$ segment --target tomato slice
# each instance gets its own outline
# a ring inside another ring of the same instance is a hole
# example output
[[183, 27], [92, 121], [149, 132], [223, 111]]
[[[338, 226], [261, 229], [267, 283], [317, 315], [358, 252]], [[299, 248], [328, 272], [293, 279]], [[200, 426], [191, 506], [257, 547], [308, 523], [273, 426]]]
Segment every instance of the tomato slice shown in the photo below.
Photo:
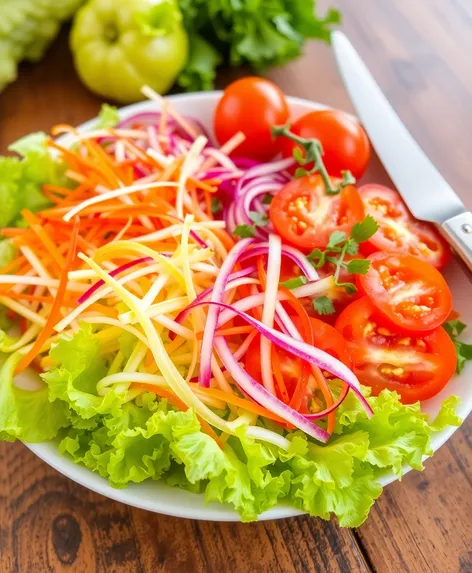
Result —
[[353, 370], [362, 384], [370, 386], [374, 395], [378, 395], [385, 388], [398, 392], [403, 403], [411, 403], [428, 399], [440, 392], [454, 374], [456, 366], [456, 354], [454, 344], [443, 328], [440, 327], [425, 335], [417, 336], [393, 332], [379, 318], [376, 309], [368, 297], [364, 297], [350, 304], [341, 314], [336, 323], [336, 327], [346, 340], [353, 365]]
[[362, 250], [366, 255], [380, 250], [400, 252], [418, 257], [439, 269], [444, 268], [450, 257], [450, 249], [446, 242], [431, 224], [416, 220], [410, 212], [398, 192], [382, 185], [370, 184], [359, 187], [359, 193], [364, 204], [366, 214], [372, 215], [379, 224], [379, 230], [369, 241], [361, 245]]
[[[277, 232], [284, 240], [305, 252], [309, 252], [315, 248], [325, 248], [332, 232], [338, 230], [348, 233], [356, 222], [364, 219], [364, 207], [355, 186], [347, 186], [338, 195], [327, 195], [322, 178], [318, 175], [309, 175], [291, 181], [282, 188], [274, 198], [270, 206], [269, 213], [271, 221]], [[332, 179], [335, 184], [338, 180]]]
[[[330, 354], [347, 365], [351, 367], [351, 360], [344, 340], [340, 333], [333, 327], [315, 318], [310, 318], [314, 340], [314, 346]], [[300, 378], [303, 365], [303, 361], [288, 352], [278, 349], [279, 364], [290, 401], [293, 396]], [[260, 338], [258, 334], [251, 343], [245, 355], [245, 368], [249, 375], [261, 384], [262, 380], [260, 358]], [[302, 396], [300, 411], [307, 414], [313, 410], [311, 402], [315, 396], [318, 386], [312, 373]], [[301, 330], [301, 320], [297, 317], [293, 317], [294, 324]]]
[[357, 279], [359, 290], [367, 295], [378, 310], [389, 322], [398, 327], [403, 331], [415, 333], [423, 333], [433, 330], [446, 321], [452, 309], [452, 295], [446, 282], [440, 272], [431, 265], [415, 257], [396, 253], [385, 253], [379, 252], [370, 256], [371, 266], [366, 275], [358, 275]]

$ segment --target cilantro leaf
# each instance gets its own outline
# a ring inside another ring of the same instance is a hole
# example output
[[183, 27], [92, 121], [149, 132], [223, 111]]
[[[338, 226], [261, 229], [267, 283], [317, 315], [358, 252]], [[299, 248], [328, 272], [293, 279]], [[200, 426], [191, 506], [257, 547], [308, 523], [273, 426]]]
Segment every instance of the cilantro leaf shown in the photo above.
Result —
[[234, 229], [233, 234], [234, 235], [241, 238], [253, 238], [255, 235], [255, 230], [253, 226], [247, 225], [239, 225]]
[[331, 250], [334, 247], [336, 247], [347, 240], [347, 236], [345, 232], [339, 231], [334, 231], [330, 236], [327, 246], [327, 250]]
[[256, 211], [249, 211], [248, 215], [255, 225], [259, 227], [266, 227], [269, 221], [268, 217], [266, 214], [262, 214]]
[[358, 254], [359, 250], [359, 244], [355, 241], [352, 239], [350, 239], [347, 244], [346, 253], [349, 255], [354, 256]]
[[214, 214], [220, 213], [222, 210], [222, 204], [219, 198], [213, 197], [211, 200], [211, 212]]
[[466, 362], [472, 360], [472, 344], [470, 344], [457, 340], [457, 337], [463, 332], [466, 327], [465, 323], [458, 320], [453, 320], [442, 324], [447, 333], [453, 341], [456, 350], [457, 360], [456, 370], [457, 374], [461, 374]]
[[377, 222], [371, 215], [367, 215], [365, 219], [361, 222], [357, 222], [353, 227], [350, 234], [351, 238], [358, 243], [364, 242], [371, 238], [377, 231], [379, 227]]
[[320, 316], [334, 314], [335, 310], [334, 306], [330, 298], [326, 296], [321, 296], [313, 299], [313, 308]]
[[288, 280], [286, 281], [280, 282], [280, 285], [288, 289], [293, 289], [303, 285], [307, 283], [308, 279], [304, 276], [300, 276]]
[[443, 324], [443, 327], [451, 338], [454, 339], [462, 333], [465, 329], [467, 325], [461, 321], [456, 319], [457, 320], [451, 320]]
[[266, 205], [270, 205], [271, 204], [274, 197], [274, 196], [269, 193], [265, 193], [262, 199], [262, 203]]
[[307, 259], [312, 262], [314, 267], [317, 268], [321, 267], [325, 264], [326, 256], [326, 251], [321, 251], [318, 247], [311, 252], [311, 253], [307, 255]]
[[351, 274], [359, 274], [363, 275], [368, 272], [371, 264], [371, 261], [367, 259], [355, 259], [347, 262], [347, 271]]

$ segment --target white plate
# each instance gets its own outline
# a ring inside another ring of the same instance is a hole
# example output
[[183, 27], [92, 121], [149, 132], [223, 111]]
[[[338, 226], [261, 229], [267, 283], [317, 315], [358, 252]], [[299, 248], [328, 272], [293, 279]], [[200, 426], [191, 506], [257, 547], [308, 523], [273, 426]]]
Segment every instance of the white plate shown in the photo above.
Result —
[[[78, 483], [109, 498], [140, 508], [159, 513], [180, 517], [205, 520], [226, 521], [240, 521], [239, 514], [228, 506], [216, 503], [206, 504], [203, 494], [194, 494], [156, 482], [151, 481], [130, 485], [125, 489], [115, 489], [110, 486], [108, 481], [84, 467], [75, 464], [71, 459], [59, 455], [56, 444], [52, 442], [37, 444], [27, 444], [31, 451], [56, 470]], [[222, 93], [212, 92], [177, 95], [168, 98], [177, 111], [183, 114], [197, 118], [211, 131], [214, 108]], [[465, 419], [472, 409], [472, 393], [470, 389], [470, 381], [472, 377], [472, 364], [469, 364], [461, 376], [453, 379], [439, 395], [423, 404], [424, 411], [433, 416], [437, 413], [443, 399], [452, 394], [458, 395], [462, 400], [457, 413]], [[452, 262], [446, 276], [454, 297], [454, 306], [467, 324], [472, 324], [472, 308], [469, 304], [471, 285], [457, 264]], [[326, 107], [319, 104], [301, 99], [290, 97], [288, 99], [294, 117], [313, 110]], [[302, 512], [288, 506], [279, 505], [261, 515], [259, 519], [263, 520], [283, 518], [302, 514]], [[139, 111], [156, 109], [156, 105], [147, 101], [121, 108], [120, 116], [124, 118]], [[452, 436], [456, 428], [450, 427], [433, 437], [432, 446], [435, 451]], [[390, 472], [381, 481], [384, 486], [397, 479]], [[79, 131], [93, 128], [94, 119], [81, 125]]]

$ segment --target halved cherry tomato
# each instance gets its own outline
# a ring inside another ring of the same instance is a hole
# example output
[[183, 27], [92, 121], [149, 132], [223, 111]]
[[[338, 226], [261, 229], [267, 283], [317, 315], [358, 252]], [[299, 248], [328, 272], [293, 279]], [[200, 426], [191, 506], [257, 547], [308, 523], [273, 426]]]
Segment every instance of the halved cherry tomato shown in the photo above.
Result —
[[356, 222], [364, 219], [364, 207], [355, 186], [346, 186], [338, 195], [327, 195], [323, 181], [320, 175], [311, 175], [295, 179], [286, 184], [275, 196], [270, 206], [269, 213], [270, 219], [278, 234], [287, 242], [297, 247], [305, 252], [309, 252], [315, 248], [325, 248], [332, 232], [338, 230], [348, 233]]
[[[356, 179], [360, 178], [366, 169], [370, 156], [370, 144], [367, 136], [363, 128], [355, 118], [348, 114], [339, 110], [322, 110], [310, 112], [302, 116], [291, 125], [290, 132], [307, 139], [319, 139], [324, 149], [323, 161], [329, 174], [335, 177], [341, 177], [342, 171], [349, 170]], [[285, 137], [281, 143], [283, 157], [292, 157], [294, 148], [299, 146]], [[306, 169], [310, 169], [312, 165], [308, 165]]]
[[359, 289], [368, 296], [383, 317], [404, 331], [416, 333], [422, 333], [433, 330], [446, 321], [452, 309], [452, 297], [449, 287], [440, 272], [431, 265], [416, 257], [394, 253], [385, 253], [379, 252], [370, 256], [371, 266], [366, 275], [358, 275], [357, 279]]
[[379, 224], [379, 229], [369, 241], [361, 245], [362, 251], [366, 254], [378, 251], [395, 251], [418, 257], [439, 269], [443, 268], [450, 258], [450, 249], [446, 242], [439, 234], [431, 224], [416, 220], [410, 212], [398, 192], [382, 185], [370, 184], [359, 187], [359, 193], [364, 204], [366, 214], [372, 215]]
[[350, 304], [337, 319], [336, 327], [346, 340], [353, 363], [353, 370], [362, 383], [371, 387], [374, 395], [378, 395], [385, 388], [398, 392], [403, 403], [411, 403], [428, 399], [440, 392], [454, 374], [456, 366], [456, 354], [454, 344], [441, 326], [430, 333], [419, 337], [393, 332], [378, 317], [375, 307], [366, 296]]
[[219, 143], [223, 144], [238, 132], [242, 131], [247, 138], [237, 148], [232, 155], [239, 157], [245, 156], [263, 161], [269, 160], [276, 155], [279, 150], [279, 144], [271, 135], [271, 126], [285, 124], [289, 117], [289, 108], [283, 92], [273, 83], [265, 79], [257, 77], [245, 77], [230, 84], [225, 90], [216, 107], [214, 119], [214, 130]]
[[[351, 361], [344, 339], [335, 328], [315, 318], [310, 318], [314, 340], [314, 346], [330, 354], [350, 367]], [[279, 363], [289, 398], [292, 398], [300, 378], [303, 362], [297, 357], [282, 350], [277, 350], [279, 357]], [[245, 369], [252, 378], [261, 383], [262, 379], [260, 360], [260, 336], [256, 336], [249, 346], [245, 356]], [[304, 413], [310, 412], [310, 402], [315, 395], [317, 385], [314, 376], [310, 375], [308, 384], [304, 391], [300, 411]], [[293, 317], [294, 324], [301, 330], [301, 320], [297, 317]]]

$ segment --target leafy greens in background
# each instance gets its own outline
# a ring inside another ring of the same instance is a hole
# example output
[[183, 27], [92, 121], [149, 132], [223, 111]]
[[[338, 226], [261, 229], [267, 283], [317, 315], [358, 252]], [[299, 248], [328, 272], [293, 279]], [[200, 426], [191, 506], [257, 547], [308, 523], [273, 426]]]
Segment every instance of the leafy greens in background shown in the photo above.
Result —
[[332, 26], [340, 22], [340, 13], [332, 9], [323, 17], [316, 16], [315, 7], [315, 0], [179, 0], [179, 4], [190, 39], [190, 57], [186, 67], [178, 79], [178, 84], [189, 92], [213, 88], [216, 67], [223, 62], [227, 62], [232, 66], [248, 64], [258, 71], [273, 65], [281, 65], [301, 54], [306, 39], [317, 39], [328, 42]]
[[[18, 389], [12, 384], [12, 375], [17, 358], [14, 353], [0, 370], [0, 439], [38, 441], [57, 436], [61, 452], [110, 480], [114, 487], [125, 487], [128, 483], [162, 479], [171, 485], [195, 492], [203, 492], [207, 500], [229, 503], [238, 511], [244, 521], [250, 521], [282, 500], [313, 515], [328, 519], [334, 513], [342, 526], [357, 527], [365, 520], [374, 501], [381, 493], [380, 476], [391, 469], [400, 478], [404, 464], [422, 470], [422, 456], [431, 454], [431, 435], [449, 425], [459, 425], [460, 421], [453, 410], [459, 399], [452, 397], [446, 400], [436, 420], [430, 424], [418, 405], [402, 405], [395, 393], [385, 391], [369, 401], [376, 415], [369, 420], [358, 400], [350, 393], [338, 410], [335, 432], [327, 445], [315, 443], [298, 430], [285, 434], [291, 444], [288, 452], [246, 437], [243, 428], [228, 439], [223, 448], [201, 430], [200, 424], [193, 410], [179, 411], [150, 393], [138, 396], [134, 402], [125, 402], [125, 396], [112, 389], [102, 397], [95, 392], [97, 383], [105, 374], [109, 366], [90, 325], [83, 325], [71, 340], [64, 337], [49, 351], [55, 367], [41, 376], [47, 385], [34, 393]], [[271, 423], [271, 430], [283, 431]]]
[[63, 21], [71, 17], [84, 0], [0, 0], [0, 91], [9, 83], [15, 80], [17, 76], [17, 65], [24, 59], [31, 61], [37, 61], [41, 59], [50, 43], [56, 36]]

